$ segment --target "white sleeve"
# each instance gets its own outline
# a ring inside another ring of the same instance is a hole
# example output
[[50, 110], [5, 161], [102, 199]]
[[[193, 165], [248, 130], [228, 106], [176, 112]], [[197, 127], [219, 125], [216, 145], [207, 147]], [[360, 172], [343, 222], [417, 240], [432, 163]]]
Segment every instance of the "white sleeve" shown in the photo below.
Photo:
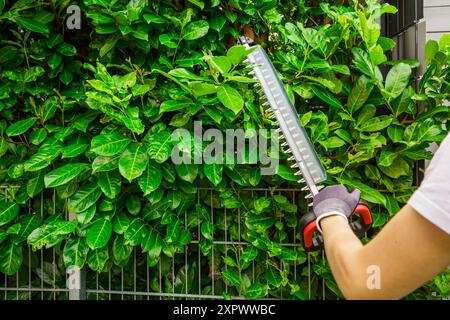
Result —
[[430, 164], [425, 173], [425, 177], [417, 191], [413, 195], [407, 203], [425, 218], [448, 234], [450, 234], [450, 133], [444, 140], [434, 156]]

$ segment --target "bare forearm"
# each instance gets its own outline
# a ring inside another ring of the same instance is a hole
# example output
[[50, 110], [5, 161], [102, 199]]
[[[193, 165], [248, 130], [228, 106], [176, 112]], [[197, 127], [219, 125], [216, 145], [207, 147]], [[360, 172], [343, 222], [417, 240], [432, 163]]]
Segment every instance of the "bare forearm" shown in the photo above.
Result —
[[340, 216], [333, 216], [322, 220], [321, 225], [325, 242], [325, 248], [327, 259], [329, 263], [334, 277], [338, 285], [345, 297], [349, 299], [356, 298], [371, 298], [366, 296], [367, 289], [366, 282], [367, 275], [364, 270], [360, 252], [363, 247], [360, 241], [355, 235], [349, 226], [348, 222]]
[[[342, 217], [334, 216], [323, 219], [321, 223], [325, 242], [325, 250], [332, 272], [339, 287], [347, 299], [399, 299], [419, 287], [450, 264], [450, 236], [439, 229], [421, 216], [411, 207], [407, 205], [364, 247], [360, 241], [353, 233], [347, 222]], [[368, 285], [368, 280], [372, 275], [374, 268], [379, 270], [379, 287], [375, 288]]]

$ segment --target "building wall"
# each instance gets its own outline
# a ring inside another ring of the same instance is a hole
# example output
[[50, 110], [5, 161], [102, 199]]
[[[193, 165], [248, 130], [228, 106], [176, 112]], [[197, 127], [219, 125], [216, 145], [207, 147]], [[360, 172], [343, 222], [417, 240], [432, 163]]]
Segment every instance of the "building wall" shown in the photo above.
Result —
[[450, 0], [424, 0], [424, 14], [426, 21], [427, 35], [427, 39], [438, 39], [445, 33], [450, 33]]
[[[450, 33], [450, 0], [424, 0], [424, 15], [426, 22], [426, 35], [427, 39], [433, 39], [438, 40], [442, 35], [446, 33]], [[436, 143], [433, 143], [428, 150], [435, 152], [438, 147]], [[429, 164], [429, 160], [425, 162], [426, 168]]]

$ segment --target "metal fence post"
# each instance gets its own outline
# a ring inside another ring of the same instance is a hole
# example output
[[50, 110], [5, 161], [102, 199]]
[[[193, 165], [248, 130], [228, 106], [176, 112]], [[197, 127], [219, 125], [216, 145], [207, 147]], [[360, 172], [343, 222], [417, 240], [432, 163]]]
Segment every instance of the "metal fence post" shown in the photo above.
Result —
[[84, 270], [83, 270], [79, 268], [73, 267], [67, 269], [68, 277], [67, 285], [69, 290], [69, 300], [85, 300], [86, 298], [85, 274]]
[[[67, 280], [67, 287], [69, 290], [69, 300], [86, 300], [86, 279], [84, 270], [77, 267], [69, 267], [66, 271], [68, 275]], [[69, 221], [76, 219], [76, 214], [69, 214]]]

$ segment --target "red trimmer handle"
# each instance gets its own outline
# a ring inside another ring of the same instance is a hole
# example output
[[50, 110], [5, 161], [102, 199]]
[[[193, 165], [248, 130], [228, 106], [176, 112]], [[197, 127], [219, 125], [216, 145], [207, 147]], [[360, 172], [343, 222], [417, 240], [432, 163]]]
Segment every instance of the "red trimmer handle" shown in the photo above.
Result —
[[315, 214], [311, 212], [301, 217], [300, 222], [300, 226], [302, 234], [303, 245], [306, 251], [310, 252], [311, 251], [317, 251], [323, 249], [323, 239], [322, 235], [317, 232], [316, 219]]
[[[322, 235], [317, 232], [316, 219], [315, 215], [311, 212], [303, 216], [300, 220], [300, 226], [302, 234], [302, 239], [305, 250], [309, 252], [314, 251], [322, 250], [324, 242]], [[373, 220], [368, 206], [365, 202], [360, 202], [351, 216], [356, 216], [357, 219], [351, 219], [353, 220], [350, 224], [351, 228], [357, 236], [362, 236], [371, 227]]]
[[352, 219], [351, 226], [352, 229], [356, 235], [361, 236], [365, 234], [370, 228], [373, 222], [372, 216], [370, 210], [368, 206], [365, 202], [360, 202], [353, 213], [352, 216], [358, 216], [360, 217], [356, 219]]

